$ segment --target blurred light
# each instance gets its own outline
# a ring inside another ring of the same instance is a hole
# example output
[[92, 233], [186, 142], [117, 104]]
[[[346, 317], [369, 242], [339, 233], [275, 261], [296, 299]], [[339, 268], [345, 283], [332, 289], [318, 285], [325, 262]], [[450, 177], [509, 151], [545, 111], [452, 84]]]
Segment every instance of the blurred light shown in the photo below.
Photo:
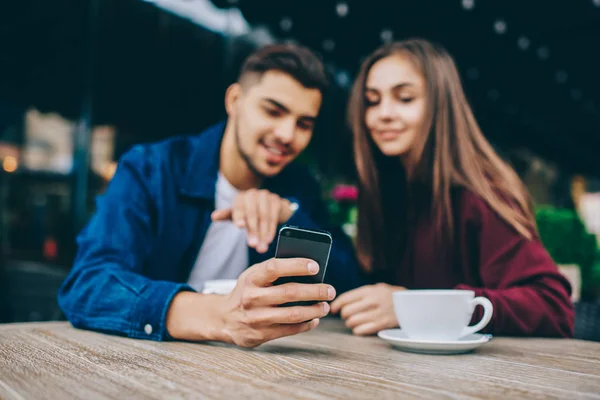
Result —
[[499, 99], [500, 95], [499, 91], [495, 89], [492, 89], [488, 91], [488, 97], [490, 100], [495, 102], [496, 101]]
[[330, 52], [334, 50], [336, 45], [334, 41], [331, 39], [327, 39], [323, 41], [322, 46], [325, 51]]
[[530, 45], [530, 41], [527, 37], [523, 36], [520, 36], [517, 42], [519, 48], [523, 50], [527, 50], [528, 49]]
[[346, 2], [339, 2], [336, 6], [336, 12], [339, 17], [346, 17], [349, 11], [349, 8]]
[[572, 98], [577, 101], [581, 100], [582, 96], [582, 94], [581, 90], [577, 89], [572, 89], [570, 93]]
[[550, 54], [550, 52], [548, 48], [546, 47], [540, 47], [537, 52], [538, 56], [542, 59], [544, 60], [548, 58]]
[[470, 10], [474, 8], [474, 0], [462, 0], [462, 7], [467, 10]]
[[345, 71], [339, 71], [335, 76], [337, 82], [341, 87], [345, 88], [349, 87], [350, 83], [350, 78], [349, 74]]
[[9, 173], [15, 172], [16, 171], [18, 167], [18, 163], [16, 158], [12, 156], [6, 156], [3, 161], [3, 170]]
[[389, 29], [385, 29], [381, 31], [380, 35], [381, 39], [384, 43], [388, 43], [392, 41], [393, 39], [393, 32]]
[[248, 34], [251, 30], [250, 25], [243, 15], [238, 7], [232, 7], [224, 9], [218, 7], [212, 2], [207, 0], [199, 1], [163, 0], [146, 0], [146, 1], [188, 20], [205, 28], [211, 31], [231, 35], [243, 35]]
[[257, 26], [246, 36], [252, 39], [252, 41], [260, 46], [262, 46], [273, 43], [274, 41], [272, 38], [271, 34], [268, 29], [264, 26]]
[[467, 77], [472, 80], [476, 80], [479, 79], [480, 74], [478, 69], [474, 67], [472, 67], [468, 69], [467, 73]]
[[506, 32], [507, 28], [506, 22], [503, 20], [497, 20], [494, 24], [494, 28], [497, 34], [503, 34]]
[[282, 30], [287, 32], [290, 31], [293, 25], [293, 23], [291, 19], [287, 17], [284, 17], [280, 22], [280, 27]]
[[563, 84], [567, 81], [568, 76], [566, 72], [561, 70], [556, 73], [556, 76], [555, 76], [558, 83]]
[[116, 172], [118, 164], [117, 162], [112, 161], [108, 163], [107, 163], [101, 172], [101, 175], [107, 182], [110, 181]]
[[43, 245], [43, 257], [49, 260], [55, 260], [58, 253], [58, 248], [56, 240], [52, 237], [48, 237], [44, 240]]
[[593, 3], [596, 7], [600, 7], [600, 0], [592, 0]]

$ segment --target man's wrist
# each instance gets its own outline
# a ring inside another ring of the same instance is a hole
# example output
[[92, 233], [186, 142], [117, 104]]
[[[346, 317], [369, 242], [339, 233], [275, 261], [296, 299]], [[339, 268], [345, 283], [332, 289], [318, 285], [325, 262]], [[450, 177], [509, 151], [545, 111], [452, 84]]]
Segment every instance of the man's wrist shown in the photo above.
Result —
[[173, 339], [196, 341], [227, 341], [223, 328], [224, 324], [220, 305], [226, 296], [207, 294], [201, 294], [193, 292], [180, 292], [174, 297], [167, 314], [166, 327], [169, 334]]

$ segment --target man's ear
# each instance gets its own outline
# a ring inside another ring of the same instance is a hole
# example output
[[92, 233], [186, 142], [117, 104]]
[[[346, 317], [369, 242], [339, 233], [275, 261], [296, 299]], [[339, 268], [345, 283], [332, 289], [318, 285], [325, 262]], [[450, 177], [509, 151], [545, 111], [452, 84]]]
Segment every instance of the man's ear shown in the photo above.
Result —
[[236, 111], [238, 102], [242, 94], [242, 86], [238, 83], [232, 83], [227, 89], [225, 95], [225, 108], [227, 113], [230, 118], [235, 116]]

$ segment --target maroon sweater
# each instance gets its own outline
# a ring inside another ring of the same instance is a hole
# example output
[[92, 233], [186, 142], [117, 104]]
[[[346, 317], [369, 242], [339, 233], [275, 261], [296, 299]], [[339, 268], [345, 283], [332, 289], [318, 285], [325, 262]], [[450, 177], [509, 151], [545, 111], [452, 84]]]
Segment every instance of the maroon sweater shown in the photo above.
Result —
[[[527, 240], [506, 223], [479, 197], [468, 191], [459, 189], [453, 192], [455, 231], [454, 245], [450, 256], [443, 256], [443, 251], [432, 246], [435, 234], [434, 225], [426, 218], [419, 219], [410, 232], [407, 249], [393, 283], [412, 289], [446, 289], [450, 288], [473, 290], [476, 296], [485, 296], [492, 302], [494, 311], [491, 321], [483, 331], [499, 335], [526, 335], [572, 337], [574, 329], [574, 309], [570, 298], [571, 288], [569, 283], [559, 272], [555, 264], [538, 238]], [[482, 307], [477, 307], [472, 320], [477, 322], [482, 316]]]

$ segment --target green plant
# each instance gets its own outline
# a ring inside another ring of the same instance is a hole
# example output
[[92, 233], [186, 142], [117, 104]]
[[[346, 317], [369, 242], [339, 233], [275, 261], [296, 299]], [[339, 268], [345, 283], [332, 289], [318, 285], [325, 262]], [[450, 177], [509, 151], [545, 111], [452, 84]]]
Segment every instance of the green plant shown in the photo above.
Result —
[[582, 285], [582, 298], [594, 297], [600, 288], [600, 255], [596, 237], [586, 231], [584, 224], [574, 210], [564, 209], [559, 209], [549, 206], [541, 206], [536, 209], [536, 218], [541, 240], [556, 264], [576, 264], [580, 266]]

